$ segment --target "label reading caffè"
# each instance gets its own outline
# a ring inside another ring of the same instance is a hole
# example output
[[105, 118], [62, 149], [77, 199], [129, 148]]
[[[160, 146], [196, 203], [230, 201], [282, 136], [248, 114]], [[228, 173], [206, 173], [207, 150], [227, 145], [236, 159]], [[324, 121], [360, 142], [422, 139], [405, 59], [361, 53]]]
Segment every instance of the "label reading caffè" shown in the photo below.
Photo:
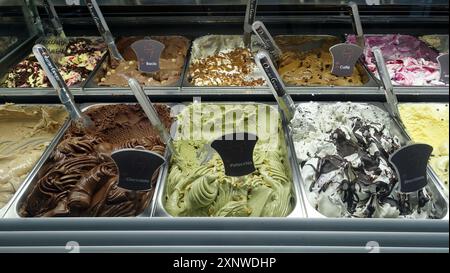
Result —
[[160, 71], [160, 61], [161, 55], [165, 47], [165, 45], [158, 41], [153, 40], [149, 39], [143, 39], [145, 40], [140, 40], [133, 43], [131, 47], [135, 53], [138, 61], [138, 68], [140, 72], [147, 73], [154, 73]]
[[217, 151], [223, 161], [225, 169], [225, 175], [233, 177], [238, 177], [248, 175], [256, 171], [253, 158], [254, 150], [256, 144], [258, 140], [258, 136], [247, 133], [232, 133], [224, 136], [212, 142], [211, 147]]
[[114, 152], [111, 156], [118, 168], [119, 174], [119, 181], [118, 186], [126, 190], [141, 191], [150, 191], [152, 188], [152, 179], [154, 175], [166, 161], [163, 157], [158, 154], [146, 150], [136, 149], [125, 149]]
[[363, 53], [363, 49], [359, 46], [352, 44], [343, 44], [339, 44], [334, 46], [329, 49], [333, 57], [333, 61], [332, 74], [341, 77], [348, 77], [352, 76], [355, 68], [356, 64]]

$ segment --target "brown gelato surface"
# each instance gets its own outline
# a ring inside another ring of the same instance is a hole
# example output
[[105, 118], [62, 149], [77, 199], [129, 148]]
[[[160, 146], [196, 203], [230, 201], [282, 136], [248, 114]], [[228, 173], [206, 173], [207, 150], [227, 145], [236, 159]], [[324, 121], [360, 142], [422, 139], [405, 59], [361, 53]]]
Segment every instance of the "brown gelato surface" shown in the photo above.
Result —
[[179, 36], [155, 36], [150, 38], [164, 44], [165, 48], [161, 55], [160, 62], [161, 71], [151, 74], [143, 73], [138, 70], [137, 58], [131, 46], [135, 42], [146, 38], [144, 37], [126, 37], [118, 39], [116, 44], [120, 52], [126, 61], [120, 63], [110, 60], [103, 65], [103, 76], [98, 79], [100, 86], [125, 87], [128, 86], [127, 80], [120, 74], [135, 78], [143, 85], [148, 86], [175, 86], [180, 80], [184, 67], [189, 45], [189, 39]]
[[333, 63], [333, 59], [329, 50], [333, 45], [341, 43], [339, 39], [334, 37], [294, 36], [282, 36], [274, 38], [277, 44], [283, 52], [282, 56], [278, 63], [279, 67], [278, 70], [283, 80], [287, 85], [304, 86], [363, 86], [363, 79], [357, 68], [351, 77], [339, 77], [332, 74], [331, 71]]
[[[113, 151], [128, 148], [143, 147], [148, 150], [163, 155], [165, 151], [165, 145], [158, 135], [157, 131], [151, 124], [139, 105], [104, 105], [91, 107], [86, 113], [94, 122], [96, 129], [88, 132], [73, 125], [68, 130], [55, 150], [40, 172], [40, 178], [20, 208], [20, 215], [26, 217], [130, 217], [140, 215], [152, 200], [154, 192], [143, 192], [129, 191], [118, 187], [118, 170], [110, 156]], [[155, 105], [157, 111], [165, 126], [169, 128], [172, 123], [169, 107], [164, 105]], [[153, 183], [157, 183], [154, 178]]]

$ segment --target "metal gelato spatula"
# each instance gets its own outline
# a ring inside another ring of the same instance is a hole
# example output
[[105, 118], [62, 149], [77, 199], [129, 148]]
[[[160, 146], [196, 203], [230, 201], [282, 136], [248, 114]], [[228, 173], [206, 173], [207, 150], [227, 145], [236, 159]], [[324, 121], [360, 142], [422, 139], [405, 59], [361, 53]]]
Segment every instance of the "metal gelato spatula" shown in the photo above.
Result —
[[125, 75], [121, 75], [127, 78], [128, 84], [140, 105], [152, 124], [158, 131], [162, 139], [166, 144], [166, 145], [171, 152], [174, 158], [178, 158], [176, 155], [176, 151], [173, 144], [173, 140], [170, 134], [159, 117], [156, 110], [153, 105], [149, 98], [145, 93], [142, 87], [136, 79], [127, 77]]
[[244, 34], [243, 36], [244, 44], [247, 48], [251, 48], [251, 40], [253, 32], [252, 27], [253, 24], [256, 18], [256, 15], [258, 0], [248, 0], [247, 5], [245, 18], [244, 27]]
[[86, 0], [86, 3], [91, 15], [95, 22], [97, 26], [99, 31], [108, 47], [111, 56], [117, 61], [124, 61], [123, 57], [120, 53], [115, 43], [114, 38], [109, 28], [99, 7], [96, 0]]
[[87, 129], [94, 129], [94, 124], [90, 118], [82, 113], [76, 104], [73, 95], [59, 72], [57, 67], [51, 57], [47, 49], [41, 44], [38, 44], [33, 47], [33, 52], [44, 71], [52, 85], [58, 94], [61, 102], [65, 107], [69, 114], [71, 118], [77, 125]]
[[364, 48], [365, 46], [364, 34], [362, 25], [360, 17], [358, 5], [354, 2], [351, 2], [348, 4], [351, 10], [352, 19], [354, 30], [355, 34], [356, 32], [356, 37], [357, 43], [360, 47]]
[[290, 122], [294, 117], [296, 110], [295, 105], [293, 101], [291, 96], [287, 93], [286, 88], [273, 63], [268, 52], [263, 50], [256, 53], [256, 62], [261, 71], [263, 71], [264, 76], [271, 89], [273, 94], [276, 99], [278, 104], [282, 111], [287, 122]]
[[68, 38], [67, 38], [63, 29], [62, 24], [57, 14], [54, 6], [51, 0], [43, 0], [44, 6], [49, 16], [51, 22], [56, 33], [56, 35], [51, 35], [45, 38], [42, 42], [48, 49], [51, 55], [54, 60], [59, 61], [61, 57], [63, 57], [64, 53], [69, 42]]
[[373, 52], [376, 60], [376, 64], [383, 86], [383, 87], [388, 105], [388, 109], [391, 116], [395, 119], [402, 124], [398, 107], [398, 99], [394, 91], [394, 88], [386, 65], [385, 60], [382, 54], [382, 51], [378, 47], [374, 47]]

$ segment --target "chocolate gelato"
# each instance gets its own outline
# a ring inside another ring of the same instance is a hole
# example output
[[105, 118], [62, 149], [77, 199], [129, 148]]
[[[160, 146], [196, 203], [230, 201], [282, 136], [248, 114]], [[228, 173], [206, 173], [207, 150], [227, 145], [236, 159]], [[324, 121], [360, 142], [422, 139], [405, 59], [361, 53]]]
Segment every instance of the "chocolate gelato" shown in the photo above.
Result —
[[137, 58], [131, 46], [135, 42], [146, 38], [144, 37], [129, 37], [119, 38], [116, 44], [125, 61], [120, 63], [110, 59], [103, 67], [103, 72], [102, 76], [98, 78], [98, 84], [101, 86], [124, 87], [128, 86], [127, 80], [121, 74], [134, 78], [139, 81], [142, 85], [149, 86], [175, 86], [180, 80], [184, 67], [189, 45], [189, 39], [179, 36], [156, 36], [149, 38], [164, 43], [165, 48], [161, 55], [160, 62], [161, 71], [151, 74], [143, 73], [138, 70]]
[[[96, 128], [93, 132], [80, 129], [73, 125], [68, 130], [57, 147], [43, 167], [38, 181], [20, 208], [20, 215], [26, 217], [56, 217], [60, 216], [77, 217], [131, 217], [141, 214], [153, 198], [153, 192], [139, 192], [125, 190], [117, 186], [118, 178], [118, 170], [110, 155], [113, 151], [128, 148], [135, 148], [139, 146], [162, 155], [165, 151], [165, 145], [162, 141], [144, 113], [138, 105], [108, 105], [104, 106], [94, 106], [85, 112], [93, 121]], [[155, 105], [157, 112], [165, 125], [168, 129], [172, 122], [169, 108], [164, 105]]]

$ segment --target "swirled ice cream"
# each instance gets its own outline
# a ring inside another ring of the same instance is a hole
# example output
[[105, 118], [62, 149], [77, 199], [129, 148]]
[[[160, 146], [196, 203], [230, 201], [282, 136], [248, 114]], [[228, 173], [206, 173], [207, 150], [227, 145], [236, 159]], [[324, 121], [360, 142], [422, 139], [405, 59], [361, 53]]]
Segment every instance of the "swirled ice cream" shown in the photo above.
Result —
[[[165, 145], [158, 135], [157, 131], [150, 123], [147, 117], [138, 105], [107, 105], [90, 107], [85, 113], [94, 121], [95, 131], [87, 131], [74, 125], [70, 127], [44, 166], [39, 179], [32, 189], [20, 208], [20, 215], [24, 217], [59, 217], [63, 216], [76, 217], [130, 217], [139, 215], [145, 210], [153, 196], [153, 191], [143, 192], [129, 191], [118, 187], [118, 173], [116, 165], [110, 156], [113, 151], [126, 148], [143, 147], [147, 150], [163, 155], [165, 151]], [[169, 128], [172, 122], [170, 115], [170, 109], [164, 105], [155, 105], [157, 111], [165, 126]]]
[[[446, 85], [440, 79], [440, 67], [437, 61], [438, 52], [432, 49], [419, 39], [409, 35], [364, 35], [365, 45], [364, 53], [365, 57], [365, 61], [369, 70], [379, 78], [378, 72], [375, 59], [373, 52], [373, 48], [377, 47], [381, 50], [393, 84], [399, 86], [439, 86]], [[356, 35], [349, 35], [346, 40], [351, 43], [356, 43]]]
[[370, 104], [344, 103], [302, 103], [297, 106], [295, 117], [292, 121], [293, 137], [297, 156], [300, 165], [308, 202], [322, 214], [328, 217], [381, 218], [435, 218], [436, 211], [433, 204], [432, 196], [427, 187], [419, 193], [419, 206], [412, 209], [399, 192], [399, 182], [395, 171], [389, 161], [389, 156], [402, 146], [399, 139], [391, 133], [391, 121], [388, 113]]
[[[94, 39], [76, 38], [78, 39], [71, 39], [66, 49], [63, 57], [59, 60], [54, 60], [59, 67], [59, 71], [66, 82], [67, 86], [72, 86], [83, 83], [94, 69], [105, 53], [106, 47], [104, 43]], [[32, 53], [8, 72], [2, 86], [10, 88], [36, 88], [51, 87], [50, 83], [39, 63]]]
[[[277, 110], [267, 105], [220, 105], [195, 103], [182, 111], [178, 118], [178, 134], [174, 143], [179, 156], [172, 159], [165, 189], [164, 207], [170, 215], [184, 217], [286, 217], [293, 211], [293, 185], [287, 161], [287, 150], [283, 139], [279, 116]], [[198, 154], [202, 147], [225, 134], [244, 131], [258, 135], [259, 140], [255, 148], [254, 157], [256, 172], [244, 177], [229, 177], [225, 175], [223, 163], [218, 154], [215, 154], [211, 160], [203, 165]]]
[[63, 107], [55, 106], [40, 106], [36, 105], [20, 106], [12, 104], [0, 105], [0, 209], [7, 204], [23, 182], [66, 119], [67, 114]]

